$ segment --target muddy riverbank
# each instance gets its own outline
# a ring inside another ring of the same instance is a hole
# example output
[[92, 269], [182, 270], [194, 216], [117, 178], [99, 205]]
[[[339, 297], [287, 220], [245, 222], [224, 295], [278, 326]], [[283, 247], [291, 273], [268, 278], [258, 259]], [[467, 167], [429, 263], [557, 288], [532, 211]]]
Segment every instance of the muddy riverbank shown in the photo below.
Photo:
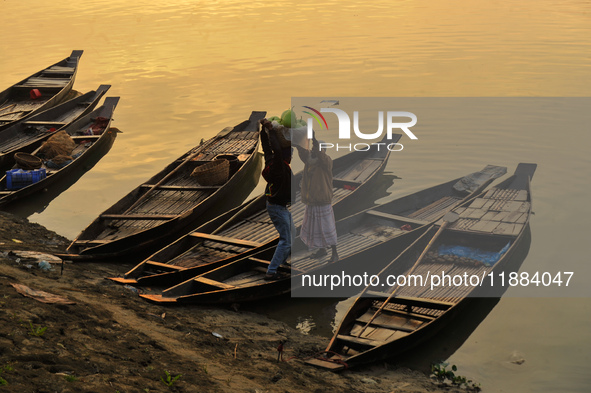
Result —
[[[217, 308], [188, 306], [170, 308], [151, 304], [140, 299], [134, 291], [104, 278], [124, 273], [130, 266], [107, 264], [65, 264], [62, 273], [60, 264], [53, 264], [50, 272], [39, 268], [37, 261], [10, 253], [13, 249], [52, 253], [63, 252], [69, 241], [37, 224], [0, 212], [0, 382], [0, 390], [15, 392], [238, 392], [452, 392], [459, 389], [439, 386], [434, 380], [419, 372], [382, 364], [363, 369], [334, 374], [306, 366], [302, 360], [323, 349], [327, 338], [303, 334], [285, 324], [255, 313], [243, 311], [238, 307]], [[19, 284], [62, 297], [73, 304], [45, 303], [19, 294], [12, 284]], [[277, 345], [285, 342], [284, 362], [277, 362]]]

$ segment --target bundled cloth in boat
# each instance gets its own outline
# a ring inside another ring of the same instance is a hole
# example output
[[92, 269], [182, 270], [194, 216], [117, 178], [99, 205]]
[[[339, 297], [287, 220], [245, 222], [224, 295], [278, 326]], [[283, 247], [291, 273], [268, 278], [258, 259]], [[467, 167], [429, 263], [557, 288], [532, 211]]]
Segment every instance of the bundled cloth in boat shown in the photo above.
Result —
[[60, 169], [68, 165], [73, 161], [74, 157], [67, 155], [58, 155], [46, 161], [45, 164], [48, 168], [56, 169]]
[[512, 242], [508, 242], [499, 252], [484, 251], [479, 249], [463, 246], [448, 246], [442, 245], [439, 249], [439, 255], [449, 255], [468, 258], [476, 260], [482, 262], [486, 266], [493, 266], [505, 253], [509, 248]]
[[86, 135], [101, 135], [102, 133], [109, 123], [110, 119], [109, 118], [101, 117], [97, 117], [94, 122], [84, 133]]

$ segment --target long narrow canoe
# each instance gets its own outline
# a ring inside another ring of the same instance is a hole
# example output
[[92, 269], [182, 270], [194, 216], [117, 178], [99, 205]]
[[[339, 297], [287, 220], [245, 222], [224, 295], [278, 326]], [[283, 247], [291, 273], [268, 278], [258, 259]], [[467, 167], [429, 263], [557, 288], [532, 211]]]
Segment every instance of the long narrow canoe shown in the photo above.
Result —
[[[265, 196], [261, 195], [246, 205], [232, 216], [221, 217], [183, 237], [151, 256], [127, 273], [124, 278], [113, 278], [116, 282], [133, 284], [137, 283], [169, 287], [185, 280], [246, 256], [251, 255], [276, 244], [278, 240], [278, 234], [267, 213]], [[391, 152], [375, 144], [370, 151], [357, 151], [338, 158], [333, 161], [333, 209], [336, 218], [350, 214], [350, 209], [371, 194], [372, 186], [379, 179]], [[300, 201], [300, 194], [297, 190], [291, 210], [295, 226], [299, 227], [303, 221], [304, 207]], [[302, 173], [294, 175], [293, 184], [300, 184]], [[393, 143], [399, 139], [401, 135], [394, 135]]]
[[[80, 57], [82, 56], [83, 50], [73, 50], [70, 56], [34, 74], [12, 86], [0, 93], [0, 131], [14, 123], [53, 106], [63, 100], [72, 88], [75, 78]], [[34, 95], [38, 91], [40, 96]]]
[[[22, 188], [12, 190], [7, 188], [6, 180], [7, 174], [0, 178], [0, 207], [6, 211], [6, 205], [17, 200], [20, 201], [27, 196], [42, 192], [50, 187], [50, 185], [70, 175], [78, 168], [91, 160], [94, 153], [99, 150], [108, 149], [113, 143], [116, 136], [116, 132], [110, 129], [114, 111], [119, 101], [119, 97], [107, 97], [103, 105], [92, 112], [87, 114], [63, 129], [62, 130], [69, 134], [76, 144], [76, 146], [70, 154], [74, 158], [70, 163], [60, 168], [49, 167], [46, 161], [41, 167], [46, 170], [46, 178]], [[105, 119], [93, 135], [86, 135], [85, 132], [94, 125], [99, 118]], [[40, 148], [31, 153], [35, 156], [38, 152]]]
[[[77, 236], [68, 248], [64, 258], [75, 261], [94, 260], [116, 260], [122, 257], [138, 258], [149, 255], [161, 247], [229, 209], [241, 203], [256, 185], [259, 178], [260, 158], [258, 154], [259, 138], [258, 132], [260, 119], [264, 118], [266, 112], [252, 112], [249, 119], [232, 128], [226, 128], [215, 137], [190, 150], [147, 181], [136, 188], [105, 211]], [[235, 162], [230, 171], [231, 175], [222, 185], [200, 185], [197, 177], [190, 176], [194, 169], [220, 158], [226, 158], [232, 156]]]
[[[391, 257], [404, 249], [425, 232], [431, 224], [440, 218], [448, 211], [477, 195], [495, 179], [506, 173], [506, 167], [488, 166], [481, 171], [434, 186], [350, 216], [337, 222], [338, 246], [340, 260], [336, 263], [330, 263], [330, 253], [323, 258], [315, 258], [303, 243], [295, 242], [291, 257], [291, 266], [283, 266], [278, 270], [283, 273], [282, 279], [265, 282], [264, 278], [272, 253], [266, 250], [251, 257], [238, 260], [164, 290], [161, 295], [141, 295], [152, 301], [187, 303], [229, 303], [259, 300], [287, 293], [300, 287], [304, 276], [313, 274], [321, 275], [330, 270], [359, 266], [367, 270], [379, 271], [389, 260], [382, 257], [385, 253]], [[314, 289], [308, 288], [307, 296], [322, 295], [313, 293]], [[342, 297], [334, 292], [336, 297]]]
[[[379, 281], [365, 289], [348, 311], [329, 344], [323, 358], [312, 359], [308, 363], [334, 371], [363, 364], [391, 358], [436, 335], [439, 330], [449, 323], [471, 296], [482, 296], [486, 287], [490, 290], [490, 275], [496, 276], [507, 269], [508, 263], [527, 232], [531, 210], [530, 182], [536, 168], [536, 164], [519, 164], [513, 176], [482, 194], [466, 206], [454, 209], [457, 220], [444, 220], [433, 226], [378, 274]], [[468, 286], [455, 279], [455, 286], [450, 279], [431, 288], [433, 274], [442, 277], [444, 273], [451, 277], [470, 277]], [[395, 282], [404, 283], [405, 279], [412, 280], [405, 286], [397, 286]], [[473, 276], [484, 282], [482, 288]]]
[[109, 89], [111, 85], [100, 85], [97, 90], [88, 92], [30, 117], [24, 121], [20, 121], [1, 131], [0, 132], [0, 169], [14, 164], [14, 153], [19, 152], [30, 153], [38, 147], [42, 141], [50, 137], [54, 131], [60, 131], [75, 121], [93, 110], [103, 96]]

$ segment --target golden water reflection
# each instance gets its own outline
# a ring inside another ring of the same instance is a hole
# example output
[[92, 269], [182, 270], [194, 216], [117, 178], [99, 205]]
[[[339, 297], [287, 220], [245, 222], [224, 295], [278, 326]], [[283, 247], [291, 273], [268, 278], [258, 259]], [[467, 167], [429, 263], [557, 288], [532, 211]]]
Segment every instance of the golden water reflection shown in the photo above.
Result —
[[[0, 85], [6, 87], [78, 49], [84, 50], [75, 86], [80, 92], [94, 89], [101, 83], [113, 84], [109, 94], [122, 96], [113, 124], [122, 130], [109, 154], [43, 212], [30, 218], [71, 238], [120, 197], [193, 146], [224, 128], [246, 119], [252, 110], [265, 110], [276, 116], [289, 107], [291, 97], [353, 97], [588, 96], [591, 89], [591, 3], [572, 0], [532, 0], [495, 2], [447, 0], [411, 0], [359, 2], [329, 0], [324, 2], [300, 1], [179, 0], [171, 1], [79, 1], [6, 0], [0, 4], [0, 25], [4, 34], [0, 44]], [[435, 133], [423, 136], [415, 150], [390, 162], [388, 170], [402, 178], [393, 188], [398, 195], [408, 193], [487, 163], [506, 165], [518, 160], [535, 159], [540, 166], [534, 183], [537, 210], [533, 231], [532, 255], [547, 259], [539, 250], [554, 233], [555, 220], [542, 214], [570, 196], [567, 180], [572, 174], [563, 163], [579, 166], [581, 173], [588, 173], [588, 133], [583, 129], [579, 135], [562, 135], [559, 130], [539, 136], [515, 133], [512, 144], [488, 134], [458, 134], [455, 139]], [[560, 230], [563, 240], [573, 248], [571, 258], [581, 258], [575, 241], [586, 226], [576, 221]], [[567, 358], [577, 335], [554, 352], [559, 361], [572, 366], [585, 357]], [[583, 205], [582, 176], [578, 176], [579, 199], [569, 206]], [[440, 153], [439, 144], [447, 145], [453, 154]], [[527, 326], [538, 320], [530, 312]], [[583, 383], [574, 382], [576, 391]], [[558, 212], [556, 220], [567, 214]], [[493, 375], [499, 368], [491, 367]]]

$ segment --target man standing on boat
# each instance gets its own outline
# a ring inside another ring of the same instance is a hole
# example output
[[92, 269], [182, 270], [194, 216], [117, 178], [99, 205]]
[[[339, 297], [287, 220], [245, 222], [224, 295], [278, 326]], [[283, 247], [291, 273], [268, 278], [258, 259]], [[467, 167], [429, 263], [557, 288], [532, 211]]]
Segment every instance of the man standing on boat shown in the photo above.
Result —
[[291, 251], [291, 240], [293, 223], [289, 207], [291, 203], [291, 189], [292, 173], [290, 165], [292, 154], [292, 148], [288, 143], [281, 144], [271, 122], [266, 119], [261, 120], [262, 128], [260, 133], [261, 143], [264, 152], [265, 166], [261, 175], [267, 182], [265, 193], [267, 200], [266, 205], [269, 216], [279, 234], [279, 241], [265, 276], [265, 280], [274, 280], [279, 278], [277, 270], [280, 265], [286, 263]]

